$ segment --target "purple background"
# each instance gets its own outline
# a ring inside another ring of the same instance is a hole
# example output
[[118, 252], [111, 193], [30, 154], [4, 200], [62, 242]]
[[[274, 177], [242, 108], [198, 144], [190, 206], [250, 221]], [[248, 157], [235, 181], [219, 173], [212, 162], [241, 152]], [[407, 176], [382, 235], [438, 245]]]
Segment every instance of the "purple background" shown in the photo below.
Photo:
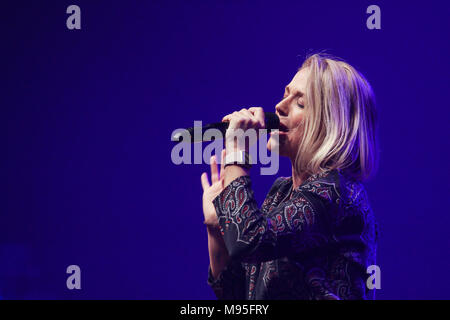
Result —
[[[193, 125], [193, 121], [216, 122], [224, 115], [244, 106], [261, 106], [271, 112], [307, 53], [325, 50], [344, 59], [363, 72], [375, 89], [380, 115], [381, 162], [378, 176], [366, 186], [381, 229], [377, 263], [381, 268], [381, 289], [376, 293], [379, 299], [448, 299], [450, 261], [448, 184], [449, 178], [448, 100], [449, 58], [449, 6], [441, 1], [425, 1], [419, 6], [409, 1], [103, 1], [2, 1], [2, 75], [2, 118], [7, 129], [2, 168], [4, 200], [0, 214], [0, 296], [5, 299], [212, 299], [214, 295], [206, 283], [208, 260], [206, 231], [202, 222], [200, 174], [209, 169], [207, 165], [173, 165], [170, 158], [172, 130]], [[66, 289], [66, 267], [73, 263], [82, 268], [82, 291]], [[260, 204], [276, 176], [261, 176], [254, 169], [253, 176], [255, 194]], [[81, 6], [82, 30], [66, 29], [66, 9], [71, 3]], [[367, 30], [366, 9], [371, 3], [381, 6], [381, 30]], [[283, 158], [279, 175], [290, 175], [289, 162]]]

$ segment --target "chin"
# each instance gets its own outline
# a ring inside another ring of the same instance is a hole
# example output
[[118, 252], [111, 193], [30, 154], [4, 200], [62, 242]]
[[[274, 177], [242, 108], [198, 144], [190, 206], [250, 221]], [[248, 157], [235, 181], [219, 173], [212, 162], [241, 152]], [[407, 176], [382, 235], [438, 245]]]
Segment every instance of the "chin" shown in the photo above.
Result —
[[[284, 139], [280, 139], [279, 143], [274, 138], [270, 137], [267, 144], [267, 148], [269, 151], [278, 153], [281, 156], [285, 156], [286, 154], [286, 149], [283, 142]], [[278, 151], [275, 150], [278, 143], [278, 150]]]

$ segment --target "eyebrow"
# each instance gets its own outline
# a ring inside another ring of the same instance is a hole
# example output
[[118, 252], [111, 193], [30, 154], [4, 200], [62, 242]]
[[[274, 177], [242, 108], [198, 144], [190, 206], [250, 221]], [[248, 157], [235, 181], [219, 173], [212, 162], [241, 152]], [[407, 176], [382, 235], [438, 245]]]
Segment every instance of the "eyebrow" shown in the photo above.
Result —
[[[299, 90], [294, 90], [294, 95], [298, 95], [302, 96], [305, 94]], [[285, 92], [286, 90], [289, 94], [290, 92], [290, 90], [288, 84], [285, 88]]]

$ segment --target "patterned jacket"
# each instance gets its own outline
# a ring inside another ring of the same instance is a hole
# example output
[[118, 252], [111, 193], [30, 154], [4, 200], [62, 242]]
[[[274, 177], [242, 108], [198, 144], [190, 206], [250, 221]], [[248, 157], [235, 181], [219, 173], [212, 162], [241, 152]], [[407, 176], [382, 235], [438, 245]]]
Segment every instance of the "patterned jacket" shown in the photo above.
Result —
[[220, 227], [231, 261], [215, 280], [212, 276], [211, 269], [208, 270], [208, 282], [219, 299], [374, 299], [374, 291], [367, 288], [367, 267], [375, 263], [376, 239], [377, 235], [374, 217], [363, 185], [346, 178], [340, 171], [334, 170], [311, 176], [289, 196], [292, 185], [292, 178], [281, 177], [276, 179], [260, 209], [254, 199], [250, 176], [241, 176], [230, 183], [213, 201], [219, 220]]

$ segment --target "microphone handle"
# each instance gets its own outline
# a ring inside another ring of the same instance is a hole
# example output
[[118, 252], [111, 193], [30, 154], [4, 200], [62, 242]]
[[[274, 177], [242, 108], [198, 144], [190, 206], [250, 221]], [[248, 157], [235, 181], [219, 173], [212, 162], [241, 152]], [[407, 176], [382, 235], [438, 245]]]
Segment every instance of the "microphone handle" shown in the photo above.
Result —
[[[219, 130], [222, 134], [222, 138], [224, 137], [227, 129], [229, 125], [229, 122], [216, 122], [218, 123], [213, 123], [205, 125], [201, 127], [191, 127], [186, 129], [190, 136], [190, 142], [194, 143], [197, 142], [207, 142], [215, 140], [214, 136], [210, 138], [204, 138], [204, 132], [210, 129], [215, 129]], [[267, 112], [265, 113], [266, 123], [266, 129], [270, 130], [279, 129], [279, 118], [275, 113]], [[181, 142], [183, 141], [182, 134], [177, 133], [172, 137], [172, 141]]]
[[[210, 129], [216, 129], [221, 131], [222, 135], [222, 137], [225, 137], [226, 130], [227, 130], [229, 126], [229, 122], [219, 122], [217, 123], [213, 123], [205, 125], [201, 127], [191, 127], [186, 130], [189, 132], [191, 138], [191, 142], [195, 143], [196, 142], [207, 142], [215, 140], [214, 136], [210, 139], [205, 139], [204, 136], [205, 131], [209, 130]], [[194, 132], [198, 132], [197, 133], [198, 137], [194, 134]], [[199, 132], [201, 132], [201, 135], [198, 133]]]

